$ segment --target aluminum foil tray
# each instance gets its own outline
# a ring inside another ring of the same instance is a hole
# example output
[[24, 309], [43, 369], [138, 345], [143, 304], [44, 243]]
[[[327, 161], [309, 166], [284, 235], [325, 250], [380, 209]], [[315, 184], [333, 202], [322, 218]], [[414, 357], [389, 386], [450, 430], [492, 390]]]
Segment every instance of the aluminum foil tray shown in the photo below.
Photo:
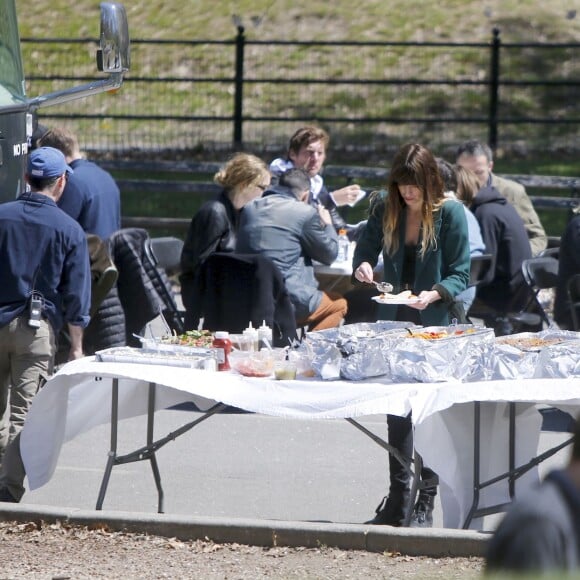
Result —
[[578, 336], [571, 340], [552, 345], [545, 348], [538, 354], [537, 363], [534, 376], [537, 378], [557, 378], [580, 377], [580, 334], [576, 333]]
[[[559, 347], [580, 341], [580, 333], [551, 329], [535, 333], [521, 333], [497, 338], [489, 362], [490, 379], [505, 379], [555, 377], [572, 376], [563, 374], [566, 367], [569, 371], [574, 367], [573, 346], [569, 355], [563, 355], [566, 349], [560, 351]], [[549, 361], [551, 356], [556, 356], [557, 352], [563, 356], [558, 356], [558, 362]]]
[[317, 375], [324, 379], [335, 379], [341, 377], [348, 380], [362, 380], [368, 378], [390, 374], [390, 366], [389, 353], [397, 341], [407, 333], [407, 328], [416, 328], [414, 324], [406, 322], [390, 321], [381, 321], [374, 323], [357, 323], [326, 330], [308, 333], [305, 343], [302, 347], [308, 350], [312, 360], [312, 366]]
[[115, 347], [95, 352], [96, 360], [102, 362], [117, 362], [126, 363], [159, 365], [175, 367], [199, 369], [213, 371], [217, 370], [217, 364], [215, 352], [210, 349], [196, 349], [199, 351], [195, 355], [176, 352], [171, 353], [142, 348], [122, 347]]
[[207, 347], [200, 347], [180, 345], [161, 342], [159, 339], [140, 339], [142, 344], [142, 349], [151, 352], [168, 353], [171, 355], [183, 354], [181, 355], [204, 355], [211, 354], [212, 350]]
[[424, 382], [438, 382], [451, 380], [468, 381], [485, 380], [488, 374], [486, 366], [489, 355], [492, 349], [495, 336], [492, 329], [470, 325], [452, 325], [448, 327], [420, 327], [409, 332], [407, 336], [398, 342], [390, 355], [391, 377], [394, 381], [405, 382], [415, 381]]

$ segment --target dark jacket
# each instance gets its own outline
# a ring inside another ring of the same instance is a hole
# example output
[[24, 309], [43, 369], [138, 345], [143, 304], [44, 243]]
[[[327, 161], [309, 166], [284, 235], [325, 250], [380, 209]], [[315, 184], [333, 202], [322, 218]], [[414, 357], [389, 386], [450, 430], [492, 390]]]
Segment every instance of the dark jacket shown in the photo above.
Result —
[[514, 208], [523, 221], [530, 243], [532, 255], [536, 255], [547, 247], [547, 237], [544, 229], [530, 199], [524, 187], [520, 184], [512, 180], [500, 177], [492, 173], [489, 178], [488, 185], [496, 189]]
[[554, 309], [554, 317], [557, 323], [563, 328], [572, 329], [572, 323], [570, 315], [567, 292], [567, 282], [574, 274], [580, 274], [580, 215], [576, 215], [568, 223], [561, 240], [559, 252], [559, 260], [558, 277], [556, 289]]
[[130, 346], [139, 344], [133, 335], [142, 333], [146, 324], [162, 313], [167, 320], [177, 309], [168, 279], [164, 272], [156, 266], [148, 251], [149, 236], [146, 230], [138, 228], [128, 228], [117, 231], [110, 239], [111, 254], [119, 273], [117, 288], [122, 306], [125, 314], [126, 332], [126, 341]]
[[[201, 266], [200, 280], [201, 296], [198, 317], [204, 318], [204, 328], [212, 331], [225, 330], [235, 333], [240, 333], [251, 323], [256, 329], [264, 322], [271, 328], [274, 346], [286, 346], [296, 339], [296, 324], [293, 307], [281, 274], [272, 261], [262, 254], [244, 254], [215, 252]], [[197, 328], [197, 319], [193, 324]]]
[[494, 259], [486, 276], [479, 286], [477, 292], [477, 297], [489, 306], [498, 310], [517, 309], [523, 304], [509, 303], [518, 297], [522, 281], [521, 270], [522, 262], [531, 257], [531, 249], [528, 236], [522, 219], [511, 204], [494, 187], [484, 187], [477, 194], [472, 204], [471, 208], [480, 225], [483, 239], [486, 247], [486, 252], [492, 255]]
[[30, 291], [35, 290], [43, 296], [42, 314], [50, 323], [56, 334], [66, 323], [85, 328], [89, 322], [91, 278], [86, 237], [79, 224], [61, 211], [52, 199], [42, 193], [28, 192], [20, 196], [17, 200], [0, 205], [0, 328], [6, 325], [24, 312], [29, 302]]
[[[459, 202], [448, 199], [434, 217], [434, 222], [437, 241], [436, 247], [428, 249], [423, 259], [417, 254], [413, 290], [418, 295], [421, 291], [434, 289], [438, 291], [442, 299], [430, 305], [424, 310], [420, 311], [420, 317], [423, 325], [448, 325], [455, 314], [456, 303], [454, 298], [466, 288], [469, 280], [470, 262], [469, 237], [464, 209]], [[399, 248], [393, 256], [389, 256], [384, 252], [383, 239], [383, 218], [385, 210], [385, 197], [373, 203], [367, 223], [361, 231], [353, 259], [353, 272], [364, 261], [376, 266], [380, 252], [383, 251], [384, 267], [384, 280], [394, 285], [394, 293], [400, 292], [404, 256], [405, 224], [406, 209], [404, 207], [401, 222]], [[388, 320], [395, 320], [397, 316], [397, 306], [379, 306], [379, 317]]]
[[67, 181], [62, 195], [58, 202], [58, 206], [78, 223], [86, 233], [94, 234], [105, 240], [109, 238], [112, 233], [120, 229], [121, 225], [120, 194], [119, 188], [110, 174], [92, 162], [82, 159], [78, 159], [70, 163], [75, 172], [67, 177]]
[[228, 196], [226, 191], [222, 191], [217, 198], [204, 204], [194, 216], [191, 221], [182, 250], [181, 261], [181, 273], [179, 277], [183, 302], [186, 312], [195, 308], [194, 303], [199, 300], [199, 274], [201, 265], [213, 252], [234, 252], [236, 244], [236, 233], [238, 226], [240, 212], [234, 208]]
[[260, 253], [270, 258], [281, 272], [296, 312], [297, 321], [316, 311], [322, 299], [322, 293], [319, 289], [312, 264], [313, 260], [328, 264], [332, 263], [337, 256], [338, 246], [337, 236], [332, 225], [323, 226], [317, 211], [309, 205], [298, 200], [287, 187], [275, 186], [266, 191], [262, 197], [254, 200], [245, 206], [241, 216], [238, 234], [237, 253]]
[[83, 335], [83, 348], [85, 355], [93, 355], [97, 350], [126, 345], [125, 316], [117, 289], [116, 279], [111, 287], [100, 289], [99, 281], [105, 272], [114, 265], [109, 249], [109, 244], [101, 240], [97, 235], [87, 234], [91, 264], [91, 272], [93, 278], [91, 300], [91, 320]]
[[[349, 232], [355, 229], [349, 227], [347, 223], [341, 215], [326, 186], [324, 183], [315, 199], [312, 190], [309, 197], [309, 204], [316, 208], [319, 203], [328, 210], [334, 227], [337, 231], [340, 229], [345, 229]], [[270, 171], [272, 175], [271, 182], [272, 187], [277, 185], [282, 171], [282, 167], [293, 167], [293, 163], [288, 160], [277, 159], [270, 164]], [[317, 177], [322, 181], [322, 176]]]
[[488, 572], [511, 578], [524, 573], [526, 578], [532, 577], [537, 578], [547, 575], [551, 578], [577, 578], [577, 573], [580, 568], [580, 492], [566, 470], [550, 472], [544, 481], [516, 499], [509, 509], [488, 543], [486, 562]]

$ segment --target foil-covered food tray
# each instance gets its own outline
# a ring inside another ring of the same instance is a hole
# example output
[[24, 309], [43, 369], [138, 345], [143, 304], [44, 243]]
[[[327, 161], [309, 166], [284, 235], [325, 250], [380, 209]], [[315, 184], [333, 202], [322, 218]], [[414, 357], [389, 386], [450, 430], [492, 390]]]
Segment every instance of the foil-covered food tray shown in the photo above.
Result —
[[471, 325], [452, 325], [444, 326], [420, 327], [416, 329], [410, 329], [405, 337], [397, 343], [390, 356], [391, 370], [391, 380], [403, 382], [417, 381], [422, 382], [438, 382], [450, 380], [469, 381], [482, 380], [486, 378], [486, 362], [492, 349], [495, 336], [492, 329]]
[[545, 348], [538, 354], [534, 377], [537, 378], [557, 378], [580, 377], [580, 333], [574, 333], [577, 335], [574, 339], [565, 341], [550, 345]]
[[526, 352], [539, 352], [546, 348], [570, 341], [580, 340], [580, 333], [556, 329], [548, 329], [535, 333], [527, 332], [498, 337], [495, 343], [501, 347], [508, 346]]
[[408, 332], [407, 328], [415, 328], [415, 325], [407, 322], [389, 321], [381, 321], [374, 323], [359, 323], [346, 325], [336, 328], [308, 333], [306, 339], [301, 346], [301, 350], [306, 350], [312, 361], [312, 367], [318, 376], [326, 380], [331, 379], [343, 378], [347, 380], [362, 380], [368, 378], [390, 374], [390, 361], [389, 354], [395, 343]]
[[161, 342], [155, 339], [142, 339], [142, 350], [150, 352], [165, 353], [169, 354], [170, 356], [179, 355], [192, 355], [190, 356], [203, 355], [212, 351], [209, 347], [202, 347], [188, 346]]
[[[555, 329], [548, 329], [535, 333], [527, 332], [504, 336], [496, 338], [494, 348], [488, 364], [490, 379], [510, 379], [557, 376], [566, 376], [562, 371], [558, 371], [556, 365], [550, 361], [550, 357], [557, 351], [560, 345], [565, 345], [575, 342], [580, 345], [580, 333]], [[572, 355], [565, 366], [569, 368], [574, 366]]]
[[211, 371], [217, 371], [217, 362], [215, 350], [197, 348], [195, 353], [189, 353], [152, 350], [145, 348], [121, 347], [114, 347], [95, 352], [96, 360], [100, 362], [115, 362], [126, 363], [159, 365], [175, 367], [199, 369]]
[[[422, 327], [406, 322], [380, 321], [376, 323], [360, 323], [308, 334], [306, 342], [312, 357], [314, 370], [323, 379], [343, 378], [349, 380], [361, 380], [379, 376], [386, 376], [395, 381], [407, 382], [411, 381], [432, 382], [452, 379], [463, 380], [476, 380], [485, 378], [483, 367], [487, 352], [492, 348], [493, 330], [471, 325], [454, 325], [447, 327]], [[451, 348], [449, 341], [454, 341]]]

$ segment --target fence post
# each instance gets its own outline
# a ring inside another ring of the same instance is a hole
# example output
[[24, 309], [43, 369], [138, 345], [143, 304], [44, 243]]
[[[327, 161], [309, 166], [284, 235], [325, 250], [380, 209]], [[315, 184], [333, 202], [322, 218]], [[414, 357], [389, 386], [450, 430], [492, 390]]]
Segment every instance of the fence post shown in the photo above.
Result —
[[492, 33], [491, 58], [490, 80], [489, 111], [488, 142], [491, 149], [495, 151], [498, 143], [498, 116], [499, 94], [500, 55], [500, 48], [501, 44], [499, 28], [494, 28]]
[[235, 83], [234, 104], [234, 115], [233, 140], [234, 148], [238, 148], [242, 146], [243, 139], [242, 130], [243, 106], [244, 63], [244, 52], [245, 42], [244, 27], [240, 25], [237, 27], [238, 33], [236, 39]]

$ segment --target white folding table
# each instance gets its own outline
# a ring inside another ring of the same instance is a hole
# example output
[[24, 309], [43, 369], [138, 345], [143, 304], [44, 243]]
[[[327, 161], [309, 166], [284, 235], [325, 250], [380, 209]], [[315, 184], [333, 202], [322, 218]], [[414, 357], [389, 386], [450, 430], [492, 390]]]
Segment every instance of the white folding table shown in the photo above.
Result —
[[[163, 495], [155, 453], [161, 446], [228, 406], [268, 415], [308, 420], [325, 419], [346, 419], [391, 452], [388, 444], [359, 424], [357, 418], [376, 414], [413, 415], [416, 451], [439, 476], [445, 527], [476, 526], [478, 517], [503, 508], [516, 489], [525, 488], [537, 479], [538, 446], [542, 419], [536, 405], [546, 404], [574, 411], [580, 408], [580, 378], [491, 381], [472, 383], [394, 383], [382, 378], [364, 381], [327, 381], [315, 380], [279, 381], [247, 378], [233, 373], [217, 373], [164, 366], [97, 362], [92, 358], [84, 358], [67, 364], [49, 380], [33, 401], [21, 437], [21, 450], [31, 490], [49, 482], [55, 470], [62, 444], [97, 425], [111, 423], [111, 446], [97, 505], [102, 505], [112, 468], [119, 463], [149, 459], [158, 486], [159, 508], [163, 509]], [[206, 413], [157, 441], [152, 438], [155, 411], [191, 401]], [[121, 457], [117, 455], [116, 440], [120, 420], [146, 414], [148, 421], [146, 441], [133, 452]]]

